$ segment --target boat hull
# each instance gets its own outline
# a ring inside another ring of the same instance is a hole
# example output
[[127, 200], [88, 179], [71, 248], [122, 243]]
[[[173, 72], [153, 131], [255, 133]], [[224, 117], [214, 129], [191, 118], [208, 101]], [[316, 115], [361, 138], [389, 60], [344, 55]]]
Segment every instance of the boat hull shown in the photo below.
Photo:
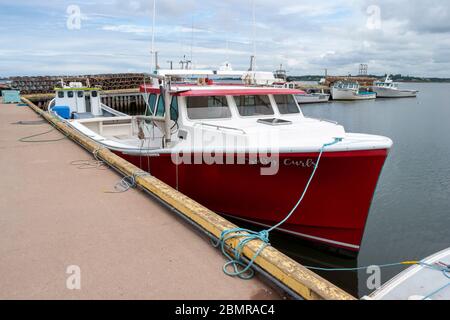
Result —
[[[271, 176], [261, 176], [261, 168], [268, 166], [260, 163], [227, 165], [219, 164], [180, 164], [177, 169], [169, 154], [150, 157], [117, 153], [122, 157], [215, 212], [250, 222], [257, 225], [272, 226], [283, 220], [292, 209], [301, 195], [311, 175], [318, 153], [304, 153], [281, 154], [278, 161], [279, 165], [278, 174]], [[324, 153], [315, 177], [302, 203], [290, 218], [279, 230], [305, 239], [354, 252], [359, 251], [372, 199], [388, 150], [368, 150], [362, 151], [332, 152]]]
[[371, 100], [376, 99], [377, 96], [376, 93], [360, 93], [356, 91], [343, 89], [332, 88], [332, 96], [333, 100], [342, 100], [346, 101], [363, 100]]
[[408, 90], [397, 90], [382, 88], [373, 87], [372, 90], [376, 93], [378, 98], [410, 98], [417, 97], [417, 95], [418, 91]]

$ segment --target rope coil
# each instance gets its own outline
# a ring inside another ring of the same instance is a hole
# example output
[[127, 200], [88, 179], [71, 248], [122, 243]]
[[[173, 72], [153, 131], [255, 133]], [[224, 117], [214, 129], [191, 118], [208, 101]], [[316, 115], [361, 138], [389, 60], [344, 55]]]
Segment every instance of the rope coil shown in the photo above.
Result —
[[122, 193], [126, 192], [132, 188], [136, 188], [137, 186], [137, 178], [147, 176], [151, 175], [147, 172], [141, 171], [137, 171], [130, 176], [126, 176], [119, 181], [114, 187], [115, 191], [106, 191], [105, 193], [115, 194], [120, 193]]

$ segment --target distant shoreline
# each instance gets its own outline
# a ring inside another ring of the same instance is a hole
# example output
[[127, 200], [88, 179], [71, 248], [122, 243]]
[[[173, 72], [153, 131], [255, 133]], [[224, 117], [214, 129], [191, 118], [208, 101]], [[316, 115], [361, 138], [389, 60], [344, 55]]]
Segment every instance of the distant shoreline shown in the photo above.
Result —
[[[423, 77], [412, 77], [406, 76], [406, 77], [399, 75], [391, 75], [391, 79], [396, 82], [407, 83], [450, 83], [450, 78]], [[312, 75], [307, 75], [305, 76], [289, 76], [287, 80], [294, 81], [315, 81], [317, 82], [324, 78], [324, 76]], [[381, 76], [375, 75], [368, 75], [363, 77], [381, 79], [385, 79], [386, 75]]]

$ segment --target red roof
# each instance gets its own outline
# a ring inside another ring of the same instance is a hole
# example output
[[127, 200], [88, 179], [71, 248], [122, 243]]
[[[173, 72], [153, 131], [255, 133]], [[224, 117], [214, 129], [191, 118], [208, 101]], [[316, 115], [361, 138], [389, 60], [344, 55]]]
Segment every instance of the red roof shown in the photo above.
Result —
[[161, 93], [159, 88], [149, 86], [141, 85], [140, 88], [140, 92], [142, 93], [146, 93], [153, 94], [151, 93], [157, 94]]
[[[239, 88], [225, 88], [205, 89], [195, 90], [187, 89], [184, 91], [179, 91], [173, 94], [177, 96], [223, 96], [227, 95], [232, 96], [255, 95], [290, 95], [305, 94], [305, 92], [301, 90], [281, 88], [266, 88], [244, 87]], [[141, 85], [140, 92], [145, 93], [152, 93], [159, 94], [161, 90], [158, 88]]]

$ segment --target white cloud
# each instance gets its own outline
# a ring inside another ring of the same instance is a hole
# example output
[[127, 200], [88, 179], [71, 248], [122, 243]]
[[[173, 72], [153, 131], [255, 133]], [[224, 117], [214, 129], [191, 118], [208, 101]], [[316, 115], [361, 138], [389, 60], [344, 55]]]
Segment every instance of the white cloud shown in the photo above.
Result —
[[300, 17], [305, 16], [314, 17], [328, 15], [336, 11], [336, 5], [330, 4], [325, 4], [317, 2], [313, 4], [312, 3], [308, 4], [297, 4], [280, 8], [278, 12], [281, 15], [297, 15]]
[[144, 34], [149, 33], [151, 32], [151, 28], [133, 25], [104, 25], [106, 26], [102, 26], [101, 30], [108, 31], [120, 32], [125, 33]]
[[[290, 74], [301, 74], [322, 73], [325, 67], [332, 73], [357, 72], [358, 63], [369, 63], [369, 71], [380, 73], [390, 72], [423, 75], [449, 76], [450, 36], [450, 2], [434, 0], [427, 1], [411, 0], [332, 0], [315, 1], [311, 0], [257, 0], [256, 5], [256, 37], [257, 61], [260, 69], [272, 70], [281, 63], [289, 67]], [[73, 2], [68, 0], [31, 2], [27, 0], [16, 0], [9, 6], [16, 9], [10, 12], [0, 11], [0, 29], [2, 33], [2, 47], [0, 51], [0, 75], [20, 73], [48, 73], [53, 66], [56, 72], [62, 70], [75, 73], [91, 68], [91, 73], [107, 70], [115, 71], [132, 69], [148, 71], [152, 18], [152, 1], [144, 0], [77, 0], [84, 17], [81, 30], [70, 32], [65, 28], [65, 8]], [[158, 0], [156, 27], [156, 45], [162, 61], [172, 60], [177, 61], [185, 54], [189, 56], [192, 46], [196, 65], [216, 67], [228, 58], [236, 69], [246, 68], [252, 49], [252, 25], [251, 2], [239, 0], [214, 1], [186, 0]], [[367, 7], [375, 4], [381, 8], [381, 29], [371, 30], [367, 28]], [[37, 18], [33, 28], [29, 28], [29, 22]], [[190, 27], [194, 20], [194, 30]]]

